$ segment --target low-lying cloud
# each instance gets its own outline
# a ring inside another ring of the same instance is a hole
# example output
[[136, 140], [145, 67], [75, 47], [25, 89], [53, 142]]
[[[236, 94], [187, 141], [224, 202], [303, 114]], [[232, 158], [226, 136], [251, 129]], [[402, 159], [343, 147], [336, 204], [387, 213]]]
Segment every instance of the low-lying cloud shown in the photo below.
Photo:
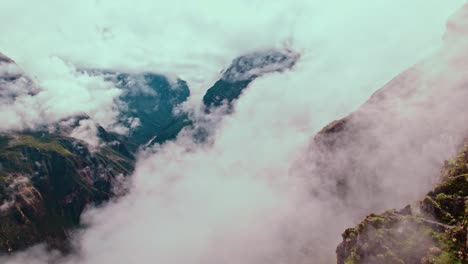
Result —
[[52, 57], [43, 61], [43, 66], [38, 66], [35, 71], [31, 71], [34, 75], [14, 63], [0, 63], [0, 82], [2, 82], [2, 105], [0, 109], [0, 115], [3, 121], [0, 127], [0, 131], [24, 129], [32, 129], [59, 121], [63, 119], [85, 113], [104, 126], [109, 127], [116, 125], [116, 119], [119, 113], [116, 103], [117, 99], [121, 92], [110, 83], [105, 81], [102, 77], [80, 73], [71, 65], [56, 57]]

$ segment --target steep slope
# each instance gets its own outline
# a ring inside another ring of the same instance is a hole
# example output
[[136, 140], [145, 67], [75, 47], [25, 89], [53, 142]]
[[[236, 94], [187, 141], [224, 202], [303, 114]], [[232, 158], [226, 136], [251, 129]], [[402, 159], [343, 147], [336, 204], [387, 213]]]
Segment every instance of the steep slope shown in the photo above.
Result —
[[[390, 208], [401, 208], [407, 204], [420, 199], [432, 188], [445, 159], [454, 153], [463, 141], [468, 132], [467, 116], [459, 112], [468, 97], [468, 91], [461, 82], [451, 76], [449, 83], [443, 76], [455, 71], [449, 67], [434, 76], [424, 74], [423, 65], [417, 65], [395, 78], [375, 94], [361, 107], [353, 113], [326, 126], [312, 139], [309, 147], [292, 168], [292, 172], [307, 180], [311, 204], [321, 201], [315, 210], [328, 216], [326, 220], [317, 216], [312, 219], [317, 230], [323, 230], [310, 235], [313, 239], [310, 246], [314, 254], [321, 256], [322, 251], [336, 247], [338, 238], [345, 228], [359, 222], [367, 215], [373, 212], [381, 212]], [[371, 215], [361, 226], [374, 230], [375, 226], [383, 228], [378, 231], [363, 234], [362, 248], [380, 247], [375, 255], [379, 257], [359, 262], [351, 252], [356, 248], [353, 236], [361, 229], [347, 230], [344, 240], [352, 244], [338, 249], [339, 263], [395, 263], [418, 263], [428, 252], [423, 242], [440, 249], [443, 245], [431, 244], [432, 236], [427, 235], [426, 221], [418, 225], [420, 218], [428, 220], [432, 218], [409, 215], [405, 212], [390, 211], [382, 216]], [[395, 245], [394, 254], [400, 254], [395, 261], [391, 259], [392, 252], [382, 253], [384, 249]], [[402, 233], [390, 233], [393, 227]], [[381, 262], [379, 253], [387, 256]], [[325, 256], [322, 263], [330, 259]], [[420, 249], [411, 245], [421, 245]], [[375, 225], [367, 224], [375, 221]]]
[[355, 228], [347, 229], [343, 234], [343, 240], [337, 249], [338, 264], [365, 263], [468, 263], [468, 243], [467, 239], [468, 213], [468, 143], [458, 155], [446, 163], [441, 174], [441, 182], [416, 205], [416, 211], [408, 205], [403, 211], [389, 210], [379, 215], [371, 214]]
[[226, 103], [230, 109], [232, 101], [238, 99], [244, 89], [255, 79], [263, 75], [274, 72], [281, 72], [292, 68], [298, 60], [299, 56], [297, 53], [289, 50], [265, 50], [241, 56], [233, 60], [231, 64], [223, 73], [220, 79], [210, 88], [207, 91], [203, 98], [203, 102], [208, 112], [211, 107], [218, 107]]
[[[443, 44], [439, 50], [396, 77], [372, 95], [370, 99], [349, 115], [328, 125], [312, 138], [309, 147], [294, 165], [291, 171], [301, 177], [308, 180], [306, 188], [310, 194], [310, 203], [316, 205], [315, 210], [327, 215], [329, 219], [325, 221], [319, 217], [312, 218], [317, 230], [325, 230], [310, 235], [313, 239], [310, 246], [316, 255], [320, 255], [320, 248], [326, 249], [336, 247], [338, 237], [347, 226], [357, 224], [367, 215], [373, 212], [381, 212], [390, 208], [402, 208], [407, 204], [421, 199], [428, 191], [432, 189], [439, 178], [439, 172], [445, 160], [457, 152], [468, 134], [468, 117], [462, 110], [466, 105], [468, 94], [466, 87], [468, 67], [465, 62], [468, 54], [466, 32], [468, 5], [461, 13], [450, 19]], [[403, 236], [393, 238], [382, 229], [378, 239], [374, 233], [368, 235], [375, 238], [374, 246], [390, 247], [386, 243], [403, 243], [408, 240]], [[423, 239], [424, 235], [419, 226], [412, 226], [413, 233], [404, 228], [397, 230], [404, 230], [403, 234]], [[405, 214], [394, 211], [385, 215], [390, 226]], [[418, 251], [414, 247], [414, 258], [422, 257], [427, 253], [425, 247]], [[361, 263], [393, 263], [387, 258], [384, 262], [374, 259]], [[349, 251], [343, 256], [340, 261], [345, 261], [350, 255]], [[378, 217], [372, 216], [366, 222], [377, 220], [381, 224]], [[404, 263], [420, 263], [407, 259], [403, 258]], [[369, 243], [362, 245], [368, 247]]]
[[13, 132], [0, 135], [0, 251], [9, 252], [23, 248], [46, 240], [50, 246], [63, 250], [67, 248], [66, 241], [68, 229], [79, 226], [81, 213], [86, 206], [92, 203], [99, 204], [114, 195], [113, 191], [114, 182], [118, 181], [119, 177], [127, 175], [132, 172], [134, 165], [133, 158], [120, 153], [108, 146], [104, 146], [95, 152], [91, 152], [85, 143], [69, 137], [43, 132]]
[[[353, 113], [326, 126], [313, 138], [307, 151], [297, 164], [297, 171], [305, 176], [312, 175], [317, 179], [311, 187], [314, 194], [320, 196], [339, 195], [345, 206], [359, 206], [356, 211], [380, 210], [417, 199], [433, 186], [433, 182], [436, 178], [438, 169], [449, 154], [453, 153], [462, 142], [468, 130], [467, 116], [460, 113], [460, 108], [465, 104], [468, 93], [465, 84], [466, 79], [460, 66], [452, 63], [453, 58], [441, 53], [436, 55], [409, 69], [395, 78], [374, 94], [369, 100]], [[433, 63], [438, 63], [438, 70], [432, 72], [427, 70]], [[411, 191], [411, 186], [419, 187]], [[448, 45], [444, 50], [451, 50]]]

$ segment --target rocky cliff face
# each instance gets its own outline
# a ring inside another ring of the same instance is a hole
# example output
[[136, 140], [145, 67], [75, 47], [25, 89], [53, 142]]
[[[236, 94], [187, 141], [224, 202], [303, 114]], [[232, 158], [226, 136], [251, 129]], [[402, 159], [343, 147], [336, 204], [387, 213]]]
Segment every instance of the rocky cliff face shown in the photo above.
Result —
[[468, 145], [465, 146], [458, 155], [445, 163], [441, 173], [441, 181], [433, 190], [428, 193], [424, 199], [413, 206], [408, 205], [402, 211], [390, 210], [378, 215], [374, 214], [370, 215], [356, 227], [347, 229], [343, 234], [343, 240], [336, 250], [339, 264], [368, 263], [468, 263], [468, 243], [467, 239], [468, 213]]

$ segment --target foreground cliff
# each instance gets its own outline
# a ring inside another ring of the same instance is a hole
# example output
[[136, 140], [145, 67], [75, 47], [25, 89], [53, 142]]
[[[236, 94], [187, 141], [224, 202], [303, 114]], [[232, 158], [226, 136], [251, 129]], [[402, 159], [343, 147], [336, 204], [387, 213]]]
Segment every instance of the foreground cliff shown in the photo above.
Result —
[[441, 181], [433, 190], [428, 193], [424, 199], [412, 207], [409, 205], [400, 211], [390, 210], [378, 215], [374, 214], [370, 215], [356, 227], [347, 229], [343, 234], [343, 240], [336, 250], [339, 264], [364, 263], [468, 263], [468, 243], [467, 239], [468, 215], [468, 145], [466, 145], [458, 156], [447, 162], [442, 171]]

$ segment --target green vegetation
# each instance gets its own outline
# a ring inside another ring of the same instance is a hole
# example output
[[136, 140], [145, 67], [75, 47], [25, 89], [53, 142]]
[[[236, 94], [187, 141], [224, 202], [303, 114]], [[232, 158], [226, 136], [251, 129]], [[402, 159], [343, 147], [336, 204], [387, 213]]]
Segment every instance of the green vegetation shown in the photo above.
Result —
[[71, 156], [73, 154], [61, 145], [59, 141], [49, 138], [40, 138], [29, 135], [20, 135], [10, 143], [11, 147], [19, 147], [23, 146], [40, 150], [45, 151], [49, 151], [56, 152], [61, 155], [67, 156]]
[[444, 232], [438, 232], [432, 231], [432, 236], [435, 241], [436, 241], [440, 248], [441, 252], [440, 254], [431, 258], [430, 261], [435, 264], [452, 264], [462, 263], [453, 249], [454, 249], [455, 245], [452, 239], [448, 233]]

